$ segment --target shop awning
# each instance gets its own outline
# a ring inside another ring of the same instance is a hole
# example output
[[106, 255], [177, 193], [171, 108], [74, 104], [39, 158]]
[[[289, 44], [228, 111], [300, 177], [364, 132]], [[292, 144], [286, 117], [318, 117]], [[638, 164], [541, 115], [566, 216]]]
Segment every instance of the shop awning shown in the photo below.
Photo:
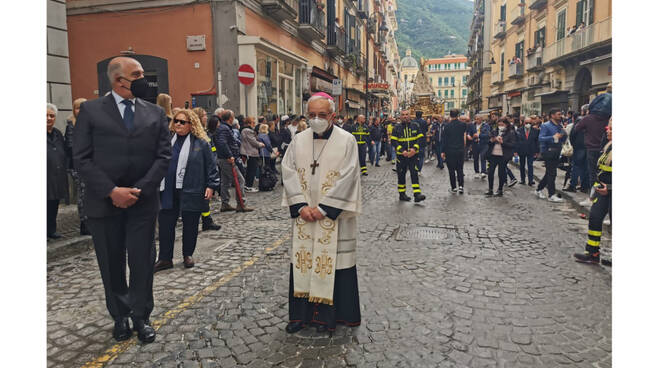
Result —
[[360, 109], [360, 103], [350, 100], [346, 100], [346, 105], [348, 108], [355, 109]]

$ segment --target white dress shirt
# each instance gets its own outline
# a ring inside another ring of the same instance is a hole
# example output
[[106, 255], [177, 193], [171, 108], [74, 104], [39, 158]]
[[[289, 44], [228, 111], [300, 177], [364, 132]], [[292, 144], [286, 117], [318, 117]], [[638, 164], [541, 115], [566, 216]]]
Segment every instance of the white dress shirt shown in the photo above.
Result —
[[[113, 90], [111, 92], [115, 100], [121, 116], [122, 118], [123, 119], [126, 106], [123, 102], [124, 98], [120, 96]], [[136, 99], [134, 98], [132, 99], [128, 99], [133, 103], [131, 109], [132, 107], [133, 112], [135, 112], [135, 105]]]

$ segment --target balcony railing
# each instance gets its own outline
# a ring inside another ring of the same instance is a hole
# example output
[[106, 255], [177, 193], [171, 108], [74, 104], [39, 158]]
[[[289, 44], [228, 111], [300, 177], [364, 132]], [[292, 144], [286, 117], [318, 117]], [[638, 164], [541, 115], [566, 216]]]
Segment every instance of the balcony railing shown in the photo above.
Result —
[[518, 79], [523, 77], [524, 72], [524, 68], [522, 63], [518, 63], [516, 64], [509, 64], [509, 78], [514, 79]]
[[506, 23], [503, 21], [499, 21], [495, 28], [496, 32], [496, 33], [494, 36], [494, 38], [499, 39], [503, 39], [506, 35]]
[[327, 51], [330, 55], [334, 56], [339, 55], [344, 55], [346, 52], [346, 35], [344, 29], [339, 27], [334, 23], [328, 26], [327, 35]]
[[302, 36], [309, 41], [316, 40], [320, 40], [325, 37], [326, 29], [325, 25], [326, 23], [326, 17], [325, 13], [317, 4], [314, 0], [299, 0], [299, 24], [298, 29]]
[[547, 3], [547, 0], [535, 0], [529, 5], [529, 9], [536, 10], [540, 10], [544, 8]]
[[294, 20], [298, 14], [299, 5], [297, 0], [261, 0], [262, 6], [266, 12], [268, 14], [274, 18], [281, 21], [287, 19]]
[[542, 61], [543, 55], [543, 49], [541, 49], [537, 51], [528, 55], [526, 59], [527, 70], [530, 71], [538, 71], [542, 70], [543, 60]]
[[600, 22], [592, 24], [587, 27], [568, 36], [558, 41], [546, 48], [543, 57], [543, 63], [546, 64], [551, 61], [580, 51], [598, 43], [610, 40], [610, 42], [612, 38], [611, 21], [611, 17]]
[[496, 85], [503, 84], [504, 82], [504, 72], [497, 72], [493, 74], [491, 83]]
[[367, 19], [369, 15], [369, 1], [367, 0], [357, 0], [356, 7], [357, 5], [357, 15], [362, 19]]

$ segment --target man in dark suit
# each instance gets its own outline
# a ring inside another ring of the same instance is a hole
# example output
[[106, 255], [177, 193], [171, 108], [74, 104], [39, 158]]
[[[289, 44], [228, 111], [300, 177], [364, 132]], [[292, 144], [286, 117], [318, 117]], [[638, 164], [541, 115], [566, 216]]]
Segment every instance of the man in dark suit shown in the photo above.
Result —
[[539, 131], [532, 126], [532, 120], [529, 116], [524, 119], [524, 125], [518, 128], [516, 134], [517, 136], [516, 153], [519, 157], [519, 165], [521, 177], [521, 183], [524, 184], [527, 176], [528, 180], [528, 185], [533, 187], [534, 183], [533, 169], [534, 169], [533, 163], [539, 154], [539, 144], [538, 139], [539, 135]]
[[[170, 135], [166, 116], [161, 108], [142, 99], [148, 87], [140, 63], [129, 57], [116, 57], [108, 64], [108, 75], [112, 88], [111, 94], [82, 104], [74, 133], [73, 153], [75, 166], [86, 185], [87, 193], [84, 199], [98, 262], [105, 290], [106, 306], [115, 322], [113, 337], [118, 341], [125, 340], [131, 337], [128, 316], [133, 320], [133, 329], [138, 332], [138, 338], [146, 344], [155, 340], [155, 331], [150, 325], [149, 318], [153, 308], [153, 269], [155, 258], [154, 233], [159, 204], [158, 187], [167, 171], [171, 153]], [[126, 252], [130, 271], [130, 284], [126, 283]]]

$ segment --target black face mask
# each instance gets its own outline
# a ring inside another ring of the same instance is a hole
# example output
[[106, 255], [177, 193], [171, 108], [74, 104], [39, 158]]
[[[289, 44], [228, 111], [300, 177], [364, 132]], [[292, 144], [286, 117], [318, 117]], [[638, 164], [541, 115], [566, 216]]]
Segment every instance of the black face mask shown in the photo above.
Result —
[[[144, 99], [147, 95], [148, 90], [149, 86], [147, 81], [146, 78], [142, 77], [142, 78], [135, 79], [131, 81], [130, 90], [134, 97]], [[124, 79], [128, 80], [128, 79], [121, 77]]]

